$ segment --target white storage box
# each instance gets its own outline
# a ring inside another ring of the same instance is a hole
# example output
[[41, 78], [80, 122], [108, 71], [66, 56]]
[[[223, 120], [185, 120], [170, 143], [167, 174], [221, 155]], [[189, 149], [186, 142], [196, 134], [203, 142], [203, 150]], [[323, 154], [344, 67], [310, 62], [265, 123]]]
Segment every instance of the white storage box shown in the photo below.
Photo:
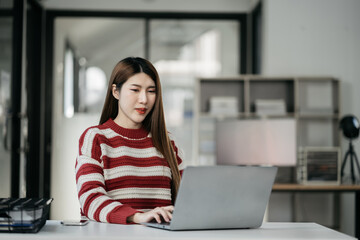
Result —
[[223, 96], [219, 97], [211, 97], [210, 100], [210, 113], [213, 114], [235, 115], [238, 114], [238, 100], [236, 97], [232, 97]]
[[284, 100], [282, 99], [259, 99], [255, 100], [255, 105], [256, 113], [259, 115], [285, 115], [286, 113], [286, 105]]

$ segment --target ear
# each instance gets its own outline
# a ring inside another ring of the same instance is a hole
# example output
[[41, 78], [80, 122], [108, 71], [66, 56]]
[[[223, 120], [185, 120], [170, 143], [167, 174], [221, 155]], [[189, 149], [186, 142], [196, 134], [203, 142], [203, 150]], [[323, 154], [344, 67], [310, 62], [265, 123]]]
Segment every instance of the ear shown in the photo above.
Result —
[[119, 90], [117, 90], [116, 85], [117, 84], [112, 84], [112, 94], [118, 101], [119, 99]]

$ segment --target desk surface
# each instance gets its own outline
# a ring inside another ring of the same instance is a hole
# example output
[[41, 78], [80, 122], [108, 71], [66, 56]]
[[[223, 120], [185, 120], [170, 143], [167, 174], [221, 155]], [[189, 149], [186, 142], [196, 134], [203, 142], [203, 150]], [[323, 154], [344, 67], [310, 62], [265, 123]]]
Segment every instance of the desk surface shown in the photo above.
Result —
[[333, 230], [314, 223], [265, 223], [258, 229], [215, 230], [205, 231], [181, 231], [173, 232], [165, 230], [151, 228], [140, 225], [125, 225], [111, 224], [92, 222], [85, 226], [62, 226], [59, 221], [49, 220], [40, 232], [35, 234], [0, 233], [0, 239], [14, 239], [18, 240], [25, 239], [64, 240], [87, 239], [115, 239], [119, 240], [124, 239], [134, 240], [163, 239], [208, 239], [294, 239], [314, 239], [318, 240], [344, 239], [356, 239], [349, 236]]

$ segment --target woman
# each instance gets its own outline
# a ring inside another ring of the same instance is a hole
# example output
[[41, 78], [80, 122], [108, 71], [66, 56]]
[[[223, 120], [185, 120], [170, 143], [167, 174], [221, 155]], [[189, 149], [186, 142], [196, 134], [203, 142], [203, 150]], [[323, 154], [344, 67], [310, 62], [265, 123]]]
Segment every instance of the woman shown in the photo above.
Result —
[[158, 222], [171, 220], [173, 208], [173, 201], [175, 200], [183, 168], [182, 161], [176, 146], [169, 138], [166, 128], [164, 116], [160, 81], [157, 71], [149, 61], [141, 58], [125, 58], [115, 66], [110, 79], [106, 97], [99, 125], [87, 129], [79, 139], [79, 153], [76, 163], [76, 181], [82, 216], [96, 221], [125, 224], [147, 222], [154, 220]]

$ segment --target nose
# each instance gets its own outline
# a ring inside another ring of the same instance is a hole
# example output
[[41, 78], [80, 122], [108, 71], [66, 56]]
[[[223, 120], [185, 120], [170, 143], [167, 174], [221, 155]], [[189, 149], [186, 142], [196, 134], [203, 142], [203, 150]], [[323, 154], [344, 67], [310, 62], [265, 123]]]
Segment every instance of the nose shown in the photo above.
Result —
[[146, 91], [140, 91], [139, 98], [139, 103], [146, 104], [147, 102], [147, 95]]

